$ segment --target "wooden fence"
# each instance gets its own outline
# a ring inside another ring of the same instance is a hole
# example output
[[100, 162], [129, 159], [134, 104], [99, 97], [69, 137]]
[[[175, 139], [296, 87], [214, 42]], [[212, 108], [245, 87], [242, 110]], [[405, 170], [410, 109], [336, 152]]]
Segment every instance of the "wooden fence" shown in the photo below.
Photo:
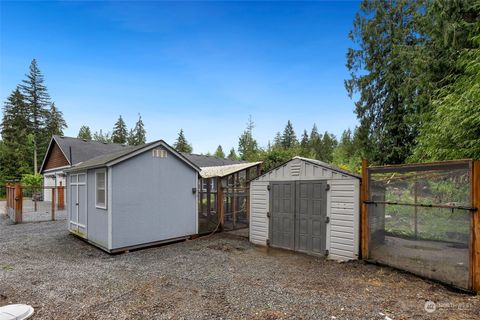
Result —
[[[28, 221], [52, 221], [56, 220], [56, 211], [65, 210], [65, 187], [61, 185], [56, 187], [45, 187], [23, 186], [17, 182], [15, 183], [6, 183], [6, 212], [10, 220], [15, 223], [20, 223]], [[25, 219], [24, 215], [28, 213], [30, 216], [42, 213], [42, 219]], [[46, 202], [42, 201], [42, 197], [47, 192], [51, 192], [51, 202]], [[31, 202], [23, 201], [29, 199], [31, 199]], [[49, 215], [45, 217], [45, 213], [49, 213]]]

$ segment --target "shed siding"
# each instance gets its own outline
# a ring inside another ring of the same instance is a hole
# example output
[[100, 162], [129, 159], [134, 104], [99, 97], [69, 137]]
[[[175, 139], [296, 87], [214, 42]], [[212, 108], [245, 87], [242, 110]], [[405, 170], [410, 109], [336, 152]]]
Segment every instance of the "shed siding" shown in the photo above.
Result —
[[350, 259], [354, 259], [358, 258], [358, 231], [359, 205], [358, 201], [359, 197], [359, 180], [354, 178], [346, 180], [329, 180], [330, 188], [330, 213], [330, 222], [327, 229], [327, 236], [329, 239], [329, 254], [331, 258], [343, 260]]
[[269, 209], [269, 194], [267, 187], [271, 181], [327, 180], [330, 187], [327, 196], [327, 214], [330, 218], [330, 222], [327, 226], [327, 232], [326, 247], [329, 251], [329, 258], [339, 260], [358, 259], [359, 235], [359, 201], [360, 183], [359, 179], [300, 159], [293, 159], [284, 165], [261, 176], [251, 182], [250, 187], [250, 242], [259, 245], [266, 245], [269, 233], [269, 220], [267, 216]]
[[112, 249], [138, 245], [192, 235], [196, 233], [196, 196], [191, 189], [196, 187], [197, 172], [169, 151], [166, 158], [153, 158], [152, 152], [148, 151], [113, 166], [111, 170], [112, 209]]
[[269, 209], [269, 191], [266, 189], [270, 182], [258, 181], [254, 181], [250, 186], [250, 210], [251, 218], [249, 231], [250, 235], [250, 239], [252, 243], [260, 245], [266, 245], [266, 241], [268, 237], [268, 221], [267, 212]]
[[95, 199], [95, 170], [93, 169], [87, 171], [87, 239], [92, 242], [101, 247], [108, 249], [108, 211], [103, 209], [96, 208]]

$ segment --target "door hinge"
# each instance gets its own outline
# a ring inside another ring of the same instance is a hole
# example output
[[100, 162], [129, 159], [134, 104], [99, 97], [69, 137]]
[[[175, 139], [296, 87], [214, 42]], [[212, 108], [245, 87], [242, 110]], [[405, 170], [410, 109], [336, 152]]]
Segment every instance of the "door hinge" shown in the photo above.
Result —
[[267, 212], [267, 217], [270, 218], [271, 216], [270, 212]]
[[267, 187], [268, 192], [269, 191], [271, 190], [271, 186], [269, 184]]
[[330, 184], [327, 184], [325, 190], [328, 191], [330, 190]]
[[329, 251], [327, 248], [325, 251], [325, 255], [328, 256], [329, 255]]
[[327, 225], [330, 221], [330, 217], [326, 216], [328, 217], [325, 217], [325, 222]]
[[266, 239], [266, 242], [267, 246], [270, 246], [270, 239]]

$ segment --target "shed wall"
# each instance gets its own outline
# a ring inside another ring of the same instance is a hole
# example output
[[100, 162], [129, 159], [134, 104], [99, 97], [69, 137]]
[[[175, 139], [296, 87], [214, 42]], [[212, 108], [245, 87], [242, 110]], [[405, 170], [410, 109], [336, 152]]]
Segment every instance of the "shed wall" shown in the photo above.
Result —
[[321, 180], [326, 180], [330, 186], [327, 196], [327, 216], [331, 218], [327, 228], [326, 250], [329, 250], [329, 258], [340, 260], [358, 259], [359, 235], [359, 201], [360, 183], [359, 179], [300, 159], [293, 159], [284, 165], [259, 177], [251, 182], [250, 187], [250, 242], [259, 245], [266, 245], [269, 233], [269, 219], [267, 215], [269, 208], [269, 192], [267, 188], [271, 181]]
[[95, 169], [87, 170], [87, 239], [101, 247], [108, 249], [108, 212], [106, 209], [102, 209], [96, 208], [95, 201]]
[[112, 249], [120, 248], [160, 241], [196, 234], [197, 217], [196, 210], [196, 194], [192, 193], [192, 188], [196, 188], [197, 172], [169, 151], [166, 158], [154, 158], [151, 151], [147, 151], [112, 167], [110, 176], [112, 195], [111, 203], [112, 225]]

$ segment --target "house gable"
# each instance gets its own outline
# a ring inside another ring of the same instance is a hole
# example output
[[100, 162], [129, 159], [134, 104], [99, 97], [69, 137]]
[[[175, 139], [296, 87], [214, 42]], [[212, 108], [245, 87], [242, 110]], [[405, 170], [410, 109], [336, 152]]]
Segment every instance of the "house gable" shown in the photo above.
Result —
[[60, 148], [57, 143], [53, 140], [45, 160], [45, 164], [42, 169], [42, 171], [66, 166], [70, 165], [69, 161], [67, 159]]

